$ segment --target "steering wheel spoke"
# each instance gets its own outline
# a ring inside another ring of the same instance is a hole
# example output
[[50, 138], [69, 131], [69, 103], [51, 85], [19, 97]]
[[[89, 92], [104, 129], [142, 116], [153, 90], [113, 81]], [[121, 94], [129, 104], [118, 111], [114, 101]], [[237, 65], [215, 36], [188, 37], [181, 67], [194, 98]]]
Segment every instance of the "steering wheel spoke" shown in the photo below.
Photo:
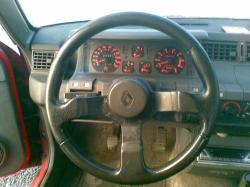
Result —
[[156, 105], [156, 111], [161, 112], [182, 112], [197, 113], [199, 112], [199, 108], [198, 103], [199, 103], [199, 99], [198, 99], [200, 95], [189, 94], [189, 93], [177, 91], [171, 91], [167, 92], [154, 92], [154, 94]]
[[143, 149], [142, 134], [142, 124], [139, 122], [127, 120], [121, 126], [122, 130], [122, 134], [121, 155], [121, 166], [119, 174], [120, 175], [124, 178], [139, 177], [144, 177], [147, 172], [147, 168], [144, 161]]
[[103, 106], [102, 108], [103, 101], [103, 97], [101, 96], [96, 96], [88, 97], [78, 96], [64, 103], [58, 103], [54, 104], [54, 108], [53, 112], [55, 117], [54, 119], [56, 124], [60, 125], [64, 123], [65, 122], [75, 119], [88, 116], [94, 116], [103, 114]]

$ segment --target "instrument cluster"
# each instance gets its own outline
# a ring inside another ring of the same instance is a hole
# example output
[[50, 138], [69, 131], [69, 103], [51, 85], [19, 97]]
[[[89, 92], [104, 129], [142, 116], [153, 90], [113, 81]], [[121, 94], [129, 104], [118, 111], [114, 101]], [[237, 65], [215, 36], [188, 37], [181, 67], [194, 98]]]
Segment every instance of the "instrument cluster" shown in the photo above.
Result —
[[173, 45], [173, 42], [137, 42], [133, 41], [129, 42], [119, 41], [112, 42], [106, 41], [104, 42], [100, 42], [89, 44], [91, 45], [89, 53], [89, 61], [88, 68], [90, 73], [113, 73], [132, 74], [136, 75], [143, 74], [177, 75], [180, 74], [190, 74], [190, 65], [187, 53], [183, 50], [177, 45]]

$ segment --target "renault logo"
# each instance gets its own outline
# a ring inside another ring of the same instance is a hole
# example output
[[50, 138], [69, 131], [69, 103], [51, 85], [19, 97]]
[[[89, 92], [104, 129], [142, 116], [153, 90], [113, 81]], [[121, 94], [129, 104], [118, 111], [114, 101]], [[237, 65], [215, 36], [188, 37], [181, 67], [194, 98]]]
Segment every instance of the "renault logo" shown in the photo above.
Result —
[[124, 106], [128, 108], [132, 106], [130, 105], [132, 105], [134, 100], [130, 93], [128, 91], [124, 91], [121, 98], [121, 102], [122, 102]]

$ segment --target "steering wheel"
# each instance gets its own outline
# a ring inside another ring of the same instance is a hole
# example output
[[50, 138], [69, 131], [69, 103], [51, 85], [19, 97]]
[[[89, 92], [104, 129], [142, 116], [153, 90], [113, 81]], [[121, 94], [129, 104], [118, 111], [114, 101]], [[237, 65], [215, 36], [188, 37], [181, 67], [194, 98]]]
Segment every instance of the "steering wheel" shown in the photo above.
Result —
[[[64, 153], [79, 167], [95, 176], [112, 182], [124, 184], [140, 184], [149, 183], [161, 180], [171, 176], [182, 170], [192, 162], [203, 149], [207, 142], [211, 134], [213, 128], [219, 101], [219, 92], [217, 79], [211, 65], [209, 57], [196, 39], [179, 25], [171, 20], [150, 14], [134, 12], [128, 12], [126, 13], [117, 13], [102, 17], [86, 24], [67, 40], [60, 49], [52, 65], [47, 79], [46, 96], [46, 111], [49, 124], [55, 139]], [[194, 94], [180, 91], [154, 92], [150, 85], [145, 81], [139, 78], [132, 77], [121, 77], [112, 84], [107, 95], [95, 96], [78, 96], [65, 102], [60, 101], [58, 97], [59, 90], [63, 79], [63, 74], [67, 65], [69, 57], [84, 43], [92, 37], [102, 31], [115, 27], [130, 25], [148, 27], [159, 31], [171, 37], [185, 49], [186, 49], [192, 58], [196, 69], [203, 84], [204, 90], [200, 93]], [[200, 117], [200, 130], [198, 134], [185, 149], [174, 158], [158, 168], [149, 168], [145, 163], [143, 155], [142, 130], [143, 121], [147, 120], [146, 116], [153, 113], [162, 111], [173, 112], [184, 112], [197, 113]], [[105, 115], [108, 113], [123, 120], [121, 137], [121, 161], [119, 169], [110, 168], [94, 161], [83, 153], [78, 150], [77, 147], [63, 129], [62, 124], [73, 119], [84, 117], [91, 115]]]

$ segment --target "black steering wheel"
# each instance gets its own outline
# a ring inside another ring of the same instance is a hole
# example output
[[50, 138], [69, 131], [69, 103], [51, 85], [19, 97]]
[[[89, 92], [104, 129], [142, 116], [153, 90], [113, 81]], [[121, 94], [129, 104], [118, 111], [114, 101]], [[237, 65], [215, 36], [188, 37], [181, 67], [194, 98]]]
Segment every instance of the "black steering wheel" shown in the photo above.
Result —
[[[47, 79], [46, 96], [46, 110], [48, 119], [53, 135], [64, 153], [81, 169], [105, 180], [117, 183], [128, 184], [140, 184], [158, 181], [171, 176], [182, 170], [192, 162], [202, 150], [206, 144], [211, 134], [217, 111], [219, 99], [219, 92], [217, 79], [211, 65], [209, 57], [196, 39], [179, 25], [171, 20], [150, 14], [134, 12], [127, 13], [119, 13], [108, 15], [90, 22], [85, 25], [66, 41], [60, 49], [52, 65]], [[79, 96], [62, 103], [58, 97], [59, 89], [61, 85], [65, 68], [67, 67], [68, 59], [77, 49], [80, 46], [92, 37], [100, 32], [115, 27], [128, 25], [143, 26], [155, 29], [171, 37], [185, 49], [186, 49], [192, 58], [197, 71], [203, 84], [204, 89], [202, 93], [193, 94], [179, 91], [155, 92], [153, 90], [147, 82], [138, 78], [130, 77], [120, 78], [112, 84], [107, 95], [97, 96]], [[177, 112], [189, 112], [199, 114], [201, 121], [201, 129], [198, 134], [186, 148], [181, 153], [161, 167], [154, 169], [146, 166], [143, 155], [142, 130], [143, 121], [147, 120], [145, 113], [153, 113], [158, 111]], [[121, 158], [120, 170], [112, 169], [94, 161], [79, 151], [71, 139], [67, 136], [62, 127], [62, 123], [78, 118], [85, 117], [89, 115], [99, 115], [108, 113], [117, 116], [125, 121], [121, 126], [122, 133]]]

